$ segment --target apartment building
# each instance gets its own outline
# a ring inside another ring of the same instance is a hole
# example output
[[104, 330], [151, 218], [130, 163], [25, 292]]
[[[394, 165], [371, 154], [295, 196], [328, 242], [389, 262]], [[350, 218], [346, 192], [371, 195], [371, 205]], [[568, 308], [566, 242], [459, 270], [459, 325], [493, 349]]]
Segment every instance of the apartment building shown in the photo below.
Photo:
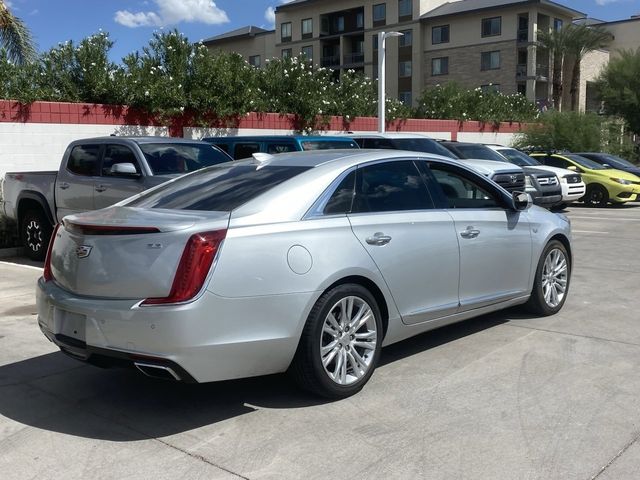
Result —
[[[557, 29], [587, 15], [550, 0], [295, 0], [276, 7], [275, 30], [248, 27], [211, 38], [203, 42], [212, 50], [219, 49], [241, 53], [252, 65], [261, 66], [267, 58], [304, 55], [316, 65], [332, 69], [336, 75], [347, 69], [353, 69], [375, 79], [378, 74], [378, 32], [398, 31], [404, 36], [387, 39], [386, 87], [388, 95], [398, 98], [408, 104], [414, 104], [424, 87], [453, 81], [470, 88], [494, 89], [506, 93], [520, 93], [542, 105], [551, 97], [550, 55], [536, 46], [538, 31]], [[581, 96], [582, 108], [587, 102], [586, 85], [608, 60], [608, 52], [598, 52], [586, 59]], [[610, 25], [625, 30], [624, 38], [632, 38], [638, 31], [636, 21], [631, 27]]]

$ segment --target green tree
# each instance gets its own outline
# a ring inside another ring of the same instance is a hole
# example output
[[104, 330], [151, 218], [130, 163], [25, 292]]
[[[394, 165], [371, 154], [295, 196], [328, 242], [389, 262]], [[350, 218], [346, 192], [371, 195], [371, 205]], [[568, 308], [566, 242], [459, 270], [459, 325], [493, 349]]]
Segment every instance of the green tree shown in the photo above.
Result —
[[553, 106], [556, 111], [561, 111], [562, 106], [563, 80], [563, 74], [566, 56], [567, 46], [567, 39], [570, 26], [566, 26], [557, 30], [542, 30], [538, 31], [538, 42], [541, 48], [549, 53], [550, 61], [552, 61], [552, 98]]
[[568, 58], [573, 62], [570, 81], [571, 110], [578, 111], [578, 103], [580, 80], [581, 63], [585, 55], [593, 51], [606, 47], [612, 40], [612, 35], [607, 31], [601, 28], [584, 25], [571, 25], [566, 28], [565, 51]]
[[636, 134], [640, 134], [640, 48], [634, 51], [630, 50], [621, 51], [619, 56], [610, 60], [597, 82], [598, 91], [608, 113], [618, 115], [628, 123], [630, 130]]
[[549, 111], [540, 117], [536, 123], [529, 126], [516, 140], [516, 147], [533, 147], [548, 151], [555, 150], [582, 151], [601, 151], [604, 138], [603, 119], [595, 114], [589, 113]]
[[10, 61], [20, 64], [22, 64], [35, 59], [37, 57], [35, 43], [29, 30], [22, 20], [11, 13], [3, 0], [0, 0], [0, 47], [6, 50], [7, 56]]

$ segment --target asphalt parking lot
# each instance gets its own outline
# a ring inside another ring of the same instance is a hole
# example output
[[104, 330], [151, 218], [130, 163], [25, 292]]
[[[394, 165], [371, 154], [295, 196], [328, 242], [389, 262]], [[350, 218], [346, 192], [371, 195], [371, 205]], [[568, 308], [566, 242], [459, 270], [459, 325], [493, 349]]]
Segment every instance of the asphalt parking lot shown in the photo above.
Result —
[[126, 370], [102, 370], [68, 359], [41, 335], [35, 322], [34, 283], [41, 269], [6, 260], [0, 266], [0, 479], [215, 479], [219, 478], [280, 479], [366, 478], [503, 479], [635, 479], [640, 471], [640, 374], [640, 256], [637, 244], [640, 232], [640, 202], [623, 207], [602, 209], [572, 208], [567, 212], [573, 223], [575, 264], [570, 294], [564, 309], [556, 316], [538, 319], [515, 310], [489, 315], [431, 332], [384, 349], [380, 367], [360, 395], [338, 402], [323, 402], [298, 391], [283, 375], [205, 385], [183, 385], [152, 380]]

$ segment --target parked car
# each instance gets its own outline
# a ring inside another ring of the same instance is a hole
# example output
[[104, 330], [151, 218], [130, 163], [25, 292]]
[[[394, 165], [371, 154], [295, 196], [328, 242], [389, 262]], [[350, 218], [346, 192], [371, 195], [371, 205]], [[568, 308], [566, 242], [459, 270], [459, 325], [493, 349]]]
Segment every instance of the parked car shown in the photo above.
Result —
[[623, 203], [635, 200], [640, 191], [640, 178], [632, 174], [619, 170], [608, 168], [592, 160], [573, 153], [559, 153], [555, 154], [537, 153], [532, 153], [531, 156], [539, 160], [544, 164], [568, 169], [580, 173], [586, 184], [586, 193], [583, 199], [587, 205], [595, 207], [603, 207], [610, 203]]
[[274, 135], [270, 136], [241, 136], [207, 137], [201, 139], [218, 147], [229, 154], [233, 159], [237, 160], [251, 157], [253, 153], [260, 153], [277, 154], [289, 152], [331, 149], [355, 149], [359, 146], [351, 139], [341, 136], [315, 136], [293, 135]]
[[379, 359], [381, 347], [434, 328], [523, 303], [542, 316], [559, 312], [567, 297], [572, 265], [570, 224], [565, 217], [531, 205], [531, 197], [522, 193], [510, 194], [475, 171], [455, 161], [428, 154], [382, 151], [325, 151], [282, 154], [213, 166], [184, 176], [105, 209], [66, 217], [56, 229], [37, 289], [38, 322], [43, 334], [70, 356], [95, 364], [133, 364], [146, 375], [190, 382], [207, 382], [288, 371], [304, 388], [321, 395], [337, 398], [355, 394], [369, 380]]
[[53, 227], [59, 221], [66, 215], [103, 208], [180, 175], [202, 168], [232, 160], [227, 154], [203, 142], [175, 138], [155, 137], [110, 137], [84, 139], [72, 142], [65, 151], [58, 172], [10, 172], [6, 174], [2, 186], [2, 202], [0, 212], [17, 221], [20, 238], [28, 256], [35, 260], [43, 260]]
[[[562, 202], [562, 191], [559, 180], [555, 173], [551, 173], [528, 166], [519, 165], [523, 170], [525, 174], [525, 191], [531, 195], [535, 204], [549, 208], [553, 208], [559, 206]], [[482, 144], [459, 142], [450, 142], [446, 141], [441, 144], [448, 149], [461, 159], [481, 159], [502, 162], [507, 161], [504, 157], [489, 147]]]
[[[376, 134], [350, 135], [362, 148], [371, 149], [382, 149], [403, 150], [436, 154], [448, 158], [459, 160], [455, 154], [440, 144], [440, 142], [420, 134], [402, 133], [380, 133]], [[506, 167], [503, 161], [498, 162], [479, 159], [468, 159], [463, 162], [471, 168], [491, 179], [510, 192], [517, 191], [525, 191], [525, 176], [522, 168], [514, 166]]]
[[586, 185], [583, 181], [579, 173], [567, 169], [546, 165], [523, 152], [514, 148], [497, 145], [485, 145], [489, 148], [497, 152], [510, 162], [521, 167], [534, 167], [538, 170], [546, 171], [557, 176], [559, 180], [562, 191], [562, 203], [555, 207], [560, 209], [582, 198], [586, 191]]
[[640, 177], [640, 166], [634, 164], [618, 156], [606, 153], [584, 152], [576, 154], [594, 161], [604, 166], [627, 172]]

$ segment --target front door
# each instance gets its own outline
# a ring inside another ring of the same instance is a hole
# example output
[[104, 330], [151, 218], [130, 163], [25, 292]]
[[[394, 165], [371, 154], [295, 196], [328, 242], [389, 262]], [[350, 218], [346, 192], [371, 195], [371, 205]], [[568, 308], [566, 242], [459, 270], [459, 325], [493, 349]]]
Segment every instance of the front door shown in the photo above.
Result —
[[106, 208], [124, 199], [139, 193], [145, 189], [141, 176], [136, 177], [132, 176], [118, 176], [111, 173], [111, 167], [116, 164], [121, 163], [131, 163], [136, 167], [137, 175], [141, 174], [140, 166], [134, 153], [130, 148], [124, 145], [106, 144], [101, 169], [101, 175], [95, 184], [94, 204], [96, 209]]
[[94, 183], [98, 180], [101, 150], [102, 146], [98, 144], [90, 145], [73, 145], [67, 157], [67, 163], [60, 170], [55, 181], [55, 193], [56, 213], [59, 222], [66, 215], [81, 213], [87, 211], [94, 210]]

